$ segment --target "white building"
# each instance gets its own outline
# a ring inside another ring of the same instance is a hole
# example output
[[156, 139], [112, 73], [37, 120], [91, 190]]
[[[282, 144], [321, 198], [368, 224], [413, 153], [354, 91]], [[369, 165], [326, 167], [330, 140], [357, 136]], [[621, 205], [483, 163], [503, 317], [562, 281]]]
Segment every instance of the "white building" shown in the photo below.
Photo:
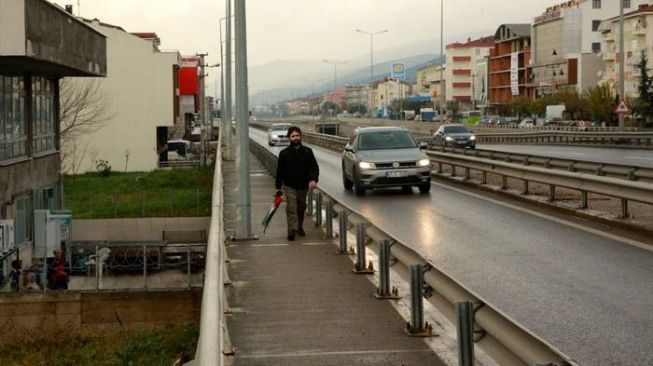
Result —
[[410, 92], [410, 86], [408, 83], [389, 78], [386, 78], [375, 82], [374, 105], [375, 110], [386, 110], [391, 107], [392, 103], [401, 99], [404, 99]]
[[486, 76], [486, 60], [489, 55], [490, 49], [494, 47], [494, 35], [473, 40], [469, 37], [465, 43], [456, 42], [446, 46], [445, 95], [447, 101], [456, 101], [461, 103], [461, 110], [470, 110], [476, 107], [476, 102], [484, 98], [483, 93]]
[[113, 171], [150, 171], [158, 167], [159, 154], [168, 136], [163, 133], [166, 129], [159, 128], [159, 137], [157, 133], [157, 127], [173, 127], [179, 119], [177, 83], [179, 66], [181, 57], [178, 52], [162, 52], [158, 49], [159, 40], [154, 33], [131, 34], [119, 27], [102, 23], [97, 20], [85, 20], [93, 29], [106, 36], [108, 77], [100, 80], [73, 80], [77, 83], [99, 83], [99, 89], [109, 102], [109, 120], [100, 128], [93, 132], [87, 133], [61, 147], [68, 156], [63, 163], [63, 170], [68, 173], [73, 172], [72, 160], [75, 160], [75, 172], [95, 171], [95, 160], [107, 160]]

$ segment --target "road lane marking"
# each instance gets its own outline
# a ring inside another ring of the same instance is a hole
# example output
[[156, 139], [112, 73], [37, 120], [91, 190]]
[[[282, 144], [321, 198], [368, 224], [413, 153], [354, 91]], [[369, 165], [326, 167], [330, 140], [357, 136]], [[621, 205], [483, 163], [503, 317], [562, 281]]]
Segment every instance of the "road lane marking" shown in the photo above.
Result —
[[432, 181], [432, 184], [464, 194], [473, 197], [497, 204], [498, 205], [516, 210], [567, 226], [573, 228], [585, 231], [608, 239], [616, 241], [648, 251], [653, 252], [653, 246], [639, 241], [612, 234], [580, 224], [575, 223], [549, 215], [501, 201], [457, 188], [452, 187], [444, 184], [438, 183]]
[[320, 352], [303, 352], [281, 353], [270, 353], [244, 354], [240, 353], [236, 354], [236, 358], [273, 358], [296, 357], [316, 357], [323, 356], [346, 355], [358, 355], [356, 354], [365, 355], [383, 354], [404, 353], [434, 353], [429, 349], [399, 349], [397, 350], [380, 350], [342, 351]]
[[290, 244], [286, 243], [280, 243], [276, 244], [252, 244], [248, 246], [255, 247], [274, 247], [283, 246], [287, 246]]

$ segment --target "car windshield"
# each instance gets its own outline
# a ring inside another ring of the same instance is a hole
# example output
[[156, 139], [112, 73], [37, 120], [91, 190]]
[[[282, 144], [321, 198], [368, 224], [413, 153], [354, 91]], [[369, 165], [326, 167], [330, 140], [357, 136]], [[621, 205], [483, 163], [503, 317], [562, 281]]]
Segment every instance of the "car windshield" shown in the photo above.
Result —
[[444, 128], [444, 132], [447, 133], [469, 133], [469, 131], [466, 127], [462, 126], [448, 126]]
[[291, 126], [289, 125], [273, 125], [272, 128], [272, 130], [277, 131], [289, 130], [287, 129]]
[[358, 150], [370, 150], [393, 149], [416, 148], [417, 144], [411, 134], [407, 131], [380, 131], [376, 132], [360, 133]]

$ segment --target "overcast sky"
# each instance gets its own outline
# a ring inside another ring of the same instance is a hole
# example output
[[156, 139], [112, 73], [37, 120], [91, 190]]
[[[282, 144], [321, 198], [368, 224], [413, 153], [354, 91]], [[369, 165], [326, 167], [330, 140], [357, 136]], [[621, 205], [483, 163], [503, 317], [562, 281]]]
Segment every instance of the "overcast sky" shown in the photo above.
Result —
[[[345, 60], [369, 54], [369, 37], [355, 32], [356, 27], [369, 32], [389, 29], [388, 33], [375, 37], [375, 51], [421, 40], [439, 39], [440, 19], [440, 1], [434, 0], [247, 0], [248, 61], [250, 66], [258, 65], [277, 60], [313, 60], [332, 59]], [[209, 62], [214, 63], [219, 60], [219, 33], [218, 20], [225, 16], [225, 0], [50, 0], [60, 5], [71, 4], [75, 7], [75, 14], [120, 26], [129, 32], [156, 32], [162, 40], [161, 49], [175, 49], [185, 54], [209, 52]], [[469, 35], [492, 34], [501, 23], [528, 23], [547, 7], [562, 2], [558, 0], [445, 0], [444, 11], [445, 42], [462, 41]], [[435, 43], [426, 53], [439, 53], [439, 44]]]

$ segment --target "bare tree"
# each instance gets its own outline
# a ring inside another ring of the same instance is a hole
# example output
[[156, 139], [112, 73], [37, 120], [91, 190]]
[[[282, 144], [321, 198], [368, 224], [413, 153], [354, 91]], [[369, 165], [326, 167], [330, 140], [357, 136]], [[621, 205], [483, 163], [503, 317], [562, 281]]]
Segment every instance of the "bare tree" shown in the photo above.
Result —
[[128, 167], [128, 163], [130, 155], [130, 152], [128, 148], [124, 153], [125, 159], [124, 171], [126, 174]]
[[99, 81], [92, 81], [70, 78], [65, 78], [60, 81], [60, 115], [59, 113], [61, 139], [67, 142], [87, 134], [93, 133], [101, 128], [112, 119], [115, 115], [112, 109], [112, 102], [110, 96], [103, 92], [99, 85]]
[[[89, 148], [89, 144], [82, 144], [78, 139], [83, 136], [90, 134], [100, 129], [114, 117], [111, 98], [102, 91], [98, 82], [72, 78], [65, 78], [60, 80], [60, 111], [59, 115], [62, 152], [61, 150], [63, 171], [77, 175]], [[95, 152], [93, 159], [97, 156]]]

